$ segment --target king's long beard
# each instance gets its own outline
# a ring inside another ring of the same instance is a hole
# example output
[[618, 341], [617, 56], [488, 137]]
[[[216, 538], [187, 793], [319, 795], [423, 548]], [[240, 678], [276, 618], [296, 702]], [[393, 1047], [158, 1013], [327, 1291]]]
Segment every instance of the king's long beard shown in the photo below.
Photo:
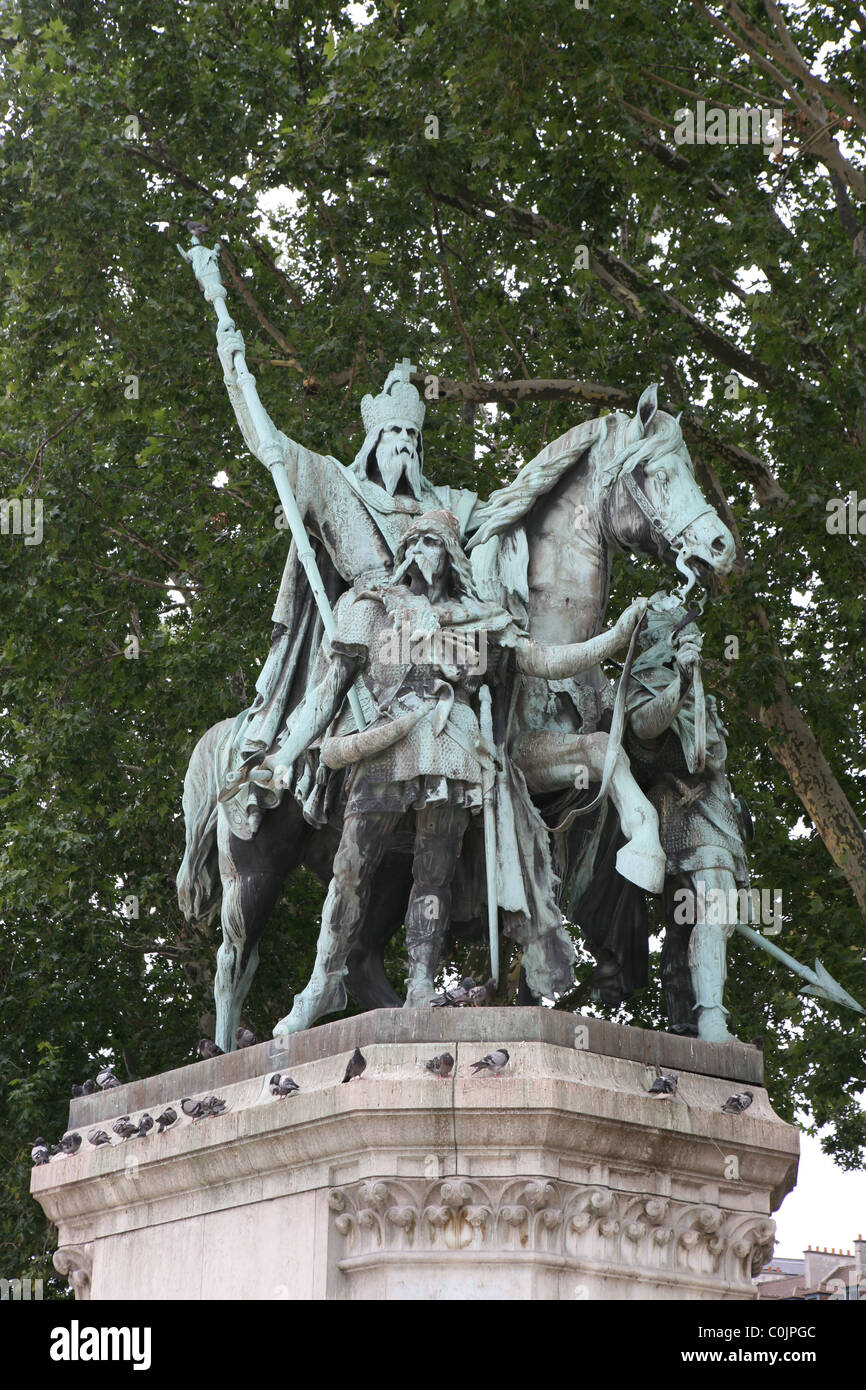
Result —
[[420, 501], [421, 485], [421, 471], [417, 451], [387, 438], [383, 438], [376, 447], [375, 458], [385, 489], [393, 497], [401, 479], [405, 475], [412, 494]]

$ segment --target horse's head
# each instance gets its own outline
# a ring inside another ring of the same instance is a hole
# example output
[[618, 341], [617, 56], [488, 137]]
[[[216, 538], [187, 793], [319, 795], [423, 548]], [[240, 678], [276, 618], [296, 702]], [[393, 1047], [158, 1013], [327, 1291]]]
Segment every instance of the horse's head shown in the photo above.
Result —
[[687, 580], [690, 589], [697, 577], [709, 591], [718, 579], [730, 572], [736, 554], [733, 536], [703, 495], [695, 480], [693, 466], [677, 420], [658, 409], [655, 385], [641, 395], [636, 416], [610, 415], [608, 433], [595, 447], [598, 471], [598, 502], [605, 538], [624, 550], [655, 555], [675, 565]]

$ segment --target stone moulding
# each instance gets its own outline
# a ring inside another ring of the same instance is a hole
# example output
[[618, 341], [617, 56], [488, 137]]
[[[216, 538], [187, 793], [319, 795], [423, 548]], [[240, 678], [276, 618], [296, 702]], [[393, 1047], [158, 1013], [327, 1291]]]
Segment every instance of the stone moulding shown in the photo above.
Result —
[[756, 1214], [727, 1211], [711, 1204], [680, 1202], [648, 1194], [625, 1193], [608, 1188], [537, 1178], [411, 1180], [388, 1177], [332, 1189], [328, 1197], [334, 1228], [344, 1242], [338, 1265], [345, 1277], [368, 1270], [379, 1261], [390, 1264], [459, 1251], [491, 1255], [508, 1262], [519, 1256], [553, 1265], [578, 1277], [582, 1270], [659, 1283], [685, 1281], [752, 1296], [751, 1278], [772, 1253], [776, 1223]]

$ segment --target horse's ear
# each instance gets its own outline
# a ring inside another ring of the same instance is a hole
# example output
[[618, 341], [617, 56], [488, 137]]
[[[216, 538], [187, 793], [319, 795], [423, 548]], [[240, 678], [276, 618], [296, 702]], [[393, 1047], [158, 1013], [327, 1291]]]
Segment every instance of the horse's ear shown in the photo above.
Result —
[[644, 391], [639, 400], [637, 413], [641, 426], [641, 432], [645, 433], [647, 428], [658, 409], [658, 385], [654, 382]]

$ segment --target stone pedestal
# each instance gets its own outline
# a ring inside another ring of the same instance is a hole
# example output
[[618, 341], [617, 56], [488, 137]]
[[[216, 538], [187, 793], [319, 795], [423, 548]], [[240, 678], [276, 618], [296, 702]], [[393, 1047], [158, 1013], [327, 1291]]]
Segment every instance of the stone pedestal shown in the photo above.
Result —
[[[56, 1267], [68, 1275], [78, 1297], [134, 1299], [689, 1299], [754, 1297], [751, 1277], [773, 1250], [773, 1212], [795, 1183], [799, 1135], [773, 1113], [763, 1086], [761, 1053], [740, 1044], [711, 1044], [542, 1009], [379, 1010], [71, 1102], [69, 1125], [85, 1138], [80, 1153], [32, 1170], [32, 1192], [60, 1231]], [[86, 1135], [124, 1115], [157, 1114], [168, 1103], [178, 1111], [178, 1123], [164, 1133], [93, 1149]], [[209, 1094], [224, 1098], [227, 1113], [195, 1122], [181, 1115], [180, 1099]], [[469, 1064], [498, 1045], [508, 1048], [512, 1060], [501, 1077], [473, 1076]], [[678, 1096], [663, 1100], [647, 1095], [657, 1067], [680, 1072]], [[445, 1082], [425, 1072], [424, 1061], [445, 1049], [456, 1058], [455, 1076]], [[289, 1072], [302, 1089], [287, 1100], [271, 1097], [267, 1080], [274, 1071]], [[726, 1096], [745, 1087], [755, 1092], [754, 1104], [740, 1117], [720, 1112]], [[357, 1043], [369, 1062], [362, 1080], [341, 1084], [346, 1062]]]

